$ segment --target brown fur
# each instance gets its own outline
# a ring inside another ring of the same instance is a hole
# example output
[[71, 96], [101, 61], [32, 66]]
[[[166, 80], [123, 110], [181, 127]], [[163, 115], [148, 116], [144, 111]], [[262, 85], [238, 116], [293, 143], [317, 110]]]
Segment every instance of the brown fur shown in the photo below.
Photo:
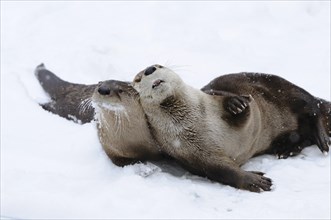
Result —
[[[278, 126], [278, 128], [284, 126], [287, 130], [262, 133], [264, 135], [276, 134], [273, 140], [266, 149], [258, 150], [254, 147], [243, 157], [238, 157], [235, 162], [233, 157], [218, 157], [225, 152], [206, 151], [197, 141], [204, 141], [199, 133], [202, 125], [199, 119], [194, 119], [197, 126], [185, 125], [187, 133], [183, 138], [189, 143], [195, 143], [195, 149], [196, 156], [177, 158], [174, 152], [176, 158], [192, 172], [240, 188], [245, 188], [252, 191], [269, 190], [270, 181], [258, 172], [243, 172], [237, 167], [252, 156], [264, 153], [275, 153], [284, 158], [300, 152], [302, 147], [317, 143], [323, 152], [327, 150], [328, 133], [331, 134], [331, 103], [314, 97], [308, 93], [292, 84], [276, 76], [263, 74], [241, 73], [222, 76], [214, 80], [201, 90], [207, 93], [217, 95], [213, 97], [217, 103], [216, 114], [221, 116], [223, 125], [235, 130], [245, 131], [248, 136], [250, 131], [249, 124], [253, 113], [261, 111], [264, 115], [268, 115], [267, 111], [269, 107], [278, 109], [265, 118], [271, 121], [281, 119], [288, 114], [296, 115], [292, 119]], [[141, 160], [158, 158], [160, 152], [155, 152], [156, 143], [150, 144], [155, 140], [148, 131], [148, 123], [142, 115], [138, 113], [141, 117], [133, 117], [136, 127], [122, 130], [121, 135], [117, 136], [116, 119], [114, 112], [106, 113], [108, 120], [103, 121], [98, 129], [99, 137], [103, 147], [114, 163], [121, 166]], [[36, 68], [36, 75], [45, 91], [49, 94], [52, 100], [50, 103], [42, 104], [43, 108], [68, 119], [82, 123], [91, 122], [96, 111], [90, 105], [91, 95], [98, 94], [96, 88], [103, 84], [84, 85], [71, 83], [62, 80], [41, 65]], [[190, 118], [190, 112], [191, 106], [174, 96], [170, 96], [160, 104], [160, 108], [168, 114], [177, 116], [170, 119], [180, 125], [185, 118]], [[135, 90], [127, 83], [116, 81], [108, 81], [103, 85], [109, 85], [114, 97], [107, 96], [103, 97], [105, 103], [111, 100], [120, 101], [132, 99], [135, 107], [137, 100]], [[194, 108], [202, 115], [207, 115], [209, 107], [204, 102], [202, 98]], [[127, 90], [134, 90], [129, 94], [118, 94], [122, 85]], [[136, 142], [129, 137], [142, 127]], [[246, 135], [235, 137], [239, 141], [237, 146], [246, 141]], [[139, 82], [143, 77], [144, 71], [142, 71], [135, 80]], [[114, 126], [110, 126], [111, 132], [106, 129], [105, 123], [113, 123]], [[127, 123], [125, 113], [120, 122]], [[257, 102], [261, 107], [258, 111], [254, 111]], [[126, 103], [126, 109], [131, 109], [131, 104]], [[156, 135], [156, 128], [152, 127], [152, 133]], [[214, 161], [225, 161], [221, 165]], [[251, 135], [261, 133], [261, 129]], [[268, 125], [264, 129], [269, 129], [273, 126]], [[255, 184], [256, 180], [264, 183]], [[244, 183], [241, 179], [247, 179]], [[163, 66], [156, 66], [157, 69]], [[206, 157], [209, 160], [203, 161]], [[123, 99], [123, 95], [128, 97]]]
[[[227, 97], [221, 96], [212, 96], [185, 85], [177, 75], [168, 69], [157, 67], [154, 73], [146, 75], [142, 72], [137, 75], [134, 86], [140, 94], [141, 103], [151, 125], [152, 131], [162, 150], [176, 159], [181, 163], [189, 170], [194, 173], [242, 189], [258, 192], [262, 190], [269, 191], [271, 186], [271, 180], [263, 175], [259, 172], [250, 172], [242, 170], [239, 166], [246, 162], [250, 158], [257, 153], [265, 151], [270, 143], [270, 136], [275, 137], [279, 132], [282, 122], [274, 121], [273, 127], [266, 136], [262, 135], [267, 126], [262, 123], [262, 118], [267, 116], [264, 112], [259, 110], [256, 101], [250, 98], [249, 112], [243, 112], [244, 118], [240, 127], [234, 127], [223, 119], [229, 117], [229, 113], [225, 108], [224, 102]], [[296, 124], [295, 120], [289, 120], [286, 125], [294, 128]], [[161, 79], [162, 83], [158, 83]]]
[[[152, 131], [162, 150], [174, 157], [192, 172], [235, 187], [256, 192], [270, 190], [271, 180], [263, 176], [262, 172], [247, 172], [238, 167], [252, 157], [264, 153], [275, 153], [284, 157], [291, 156], [296, 152], [300, 152], [303, 147], [316, 143], [323, 152], [329, 151], [330, 118], [331, 106], [329, 102], [315, 98], [302, 89], [277, 76], [265, 74], [242, 73], [219, 77], [203, 88], [201, 92], [186, 85], [182, 81], [175, 73], [168, 69], [154, 65], [136, 75], [134, 87], [139, 91], [142, 105], [150, 122]], [[241, 106], [236, 112], [232, 111]], [[206, 93], [214, 96], [209, 96]]]
[[[95, 115], [98, 131], [98, 136], [103, 148], [113, 163], [119, 166], [130, 164], [148, 159], [158, 159], [161, 155], [149, 131], [148, 124], [140, 104], [138, 94], [133, 88], [130, 83], [118, 81], [105, 81], [98, 84], [88, 85], [77, 84], [64, 81], [48, 70], [41, 64], [36, 69], [35, 74], [44, 90], [48, 93], [52, 101], [41, 105], [44, 109], [68, 119], [81, 123], [86, 123], [94, 120]], [[124, 111], [112, 111], [115, 109], [107, 109], [107, 105], [110, 106], [115, 104], [122, 107]], [[102, 95], [98, 91], [101, 86], [105, 89], [109, 89], [109, 94]], [[92, 106], [92, 100], [94, 107]]]
[[202, 91], [209, 93], [212, 91], [223, 91], [239, 95], [248, 94], [252, 95], [255, 100], [259, 103], [261, 109], [264, 105], [263, 103], [271, 104], [267, 111], [270, 111], [268, 122], [277, 119], [278, 117], [277, 111], [286, 112], [289, 114], [281, 120], [285, 120], [290, 117], [295, 118], [298, 124], [297, 128], [293, 130], [284, 125], [283, 129], [273, 141], [267, 152], [277, 154], [280, 158], [284, 158], [298, 154], [304, 147], [317, 144], [322, 152], [328, 152], [330, 143], [329, 137], [331, 134], [331, 103], [313, 96], [303, 89], [278, 76], [268, 74], [254, 73], [239, 73], [237, 74], [230, 74], [221, 76], [211, 81], [209, 84], [202, 88]]
[[[161, 154], [153, 138], [150, 133], [143, 109], [142, 108], [139, 101], [139, 95], [129, 83], [112, 80], [99, 83], [94, 92], [92, 98], [92, 102], [96, 112], [98, 135], [103, 148], [107, 154], [115, 164], [121, 166], [139, 161], [158, 158]], [[100, 94], [99, 90], [101, 88], [108, 90], [110, 94]]]
[[92, 121], [94, 117], [94, 109], [90, 106], [88, 102], [92, 95], [97, 84], [87, 85], [71, 83], [65, 81], [56, 76], [55, 74], [45, 68], [44, 64], [40, 64], [35, 70], [35, 74], [45, 92], [50, 96], [51, 100], [50, 102], [42, 104], [41, 105], [44, 109], [60, 116], [74, 121], [82, 124], [87, 123]]
[[[130, 83], [111, 80], [90, 85], [77, 84], [64, 81], [48, 70], [41, 64], [36, 69], [35, 73], [41, 85], [51, 98], [51, 102], [41, 105], [44, 109], [68, 119], [80, 123], [86, 123], [92, 121], [96, 113], [99, 139], [106, 153], [115, 164], [121, 166], [143, 160], [150, 159], [158, 159], [160, 154], [152, 137], [149, 131], [148, 124], [138, 99], [139, 96]], [[108, 105], [115, 104], [122, 106], [126, 110], [117, 112], [108, 110], [102, 104]], [[228, 114], [229, 120], [232, 115], [237, 113], [241, 106], [234, 104]], [[237, 96], [233, 96], [224, 104], [227, 105], [236, 99]], [[97, 91], [101, 88], [110, 93], [102, 95]], [[93, 97], [95, 106], [97, 111], [92, 106], [92, 95]]]

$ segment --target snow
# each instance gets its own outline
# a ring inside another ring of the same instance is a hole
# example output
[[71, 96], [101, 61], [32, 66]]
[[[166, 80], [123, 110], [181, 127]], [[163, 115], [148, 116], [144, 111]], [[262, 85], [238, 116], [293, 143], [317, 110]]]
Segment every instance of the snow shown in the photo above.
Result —
[[179, 139], [175, 139], [172, 143], [175, 148], [180, 148], [181, 147], [181, 143]]
[[150, 163], [133, 165], [122, 168], [113, 165], [103, 151], [97, 137], [95, 124], [79, 125], [45, 111], [37, 103], [49, 100], [34, 77], [34, 68], [42, 62], [52, 71], [67, 81], [90, 84], [109, 79], [131, 81], [138, 72], [147, 66], [157, 63], [173, 68], [189, 85], [200, 88], [219, 75], [232, 72], [249, 71], [277, 74], [302, 87], [315, 96], [330, 100], [330, 1], [261, 1], [161, 2], [75, 1], [65, 2], [19, 1], [15, 2], [1, 1], [1, 218], [29, 219], [140, 218], [154, 218], [283, 219], [330, 219], [330, 155], [324, 156], [316, 146], [308, 147], [298, 156], [284, 160], [268, 155], [251, 159], [243, 169], [261, 171], [273, 180], [273, 191], [258, 194], [240, 190], [180, 171], [169, 165], [168, 170], [176, 171], [176, 176]]

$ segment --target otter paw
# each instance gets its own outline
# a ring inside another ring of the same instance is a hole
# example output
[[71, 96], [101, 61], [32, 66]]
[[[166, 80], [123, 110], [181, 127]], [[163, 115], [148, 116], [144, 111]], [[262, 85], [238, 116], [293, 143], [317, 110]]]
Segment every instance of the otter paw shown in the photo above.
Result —
[[328, 136], [320, 135], [316, 138], [317, 145], [322, 152], [323, 154], [327, 155], [329, 151], [329, 147], [331, 146], [331, 142], [329, 137]]
[[282, 151], [280, 150], [276, 152], [276, 157], [277, 155], [278, 159], [286, 159], [286, 158], [295, 156], [299, 155], [303, 148], [300, 146], [296, 146], [288, 149], [283, 149]]
[[228, 99], [226, 103], [226, 108], [231, 114], [236, 115], [241, 113], [246, 109], [249, 107], [250, 98], [246, 96], [233, 96]]
[[288, 151], [290, 152], [284, 152], [280, 154], [277, 154], [277, 158], [280, 159], [287, 159], [289, 157], [293, 157], [298, 155], [300, 153], [296, 152]]
[[329, 137], [328, 133], [322, 122], [321, 118], [318, 118], [315, 125], [316, 126], [314, 130], [314, 138], [318, 147], [322, 152], [323, 154], [327, 155], [329, 151], [329, 146], [331, 146], [331, 141]]
[[251, 171], [246, 172], [246, 173], [242, 187], [243, 189], [248, 190], [252, 192], [256, 192], [269, 191], [271, 190], [272, 182], [273, 181], [269, 178], [264, 176], [264, 173], [261, 172]]

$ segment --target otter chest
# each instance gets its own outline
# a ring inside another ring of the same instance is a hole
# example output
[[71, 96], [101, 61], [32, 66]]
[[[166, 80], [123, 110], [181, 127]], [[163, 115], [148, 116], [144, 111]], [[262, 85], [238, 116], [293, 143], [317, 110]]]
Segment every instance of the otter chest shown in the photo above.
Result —
[[183, 121], [178, 118], [174, 118], [173, 115], [164, 114], [163, 112], [158, 112], [162, 114], [155, 114], [155, 111], [151, 120], [150, 119], [155, 139], [158, 141], [160, 146], [162, 150], [177, 158], [182, 156], [189, 155], [196, 151], [199, 147], [198, 143], [201, 138], [199, 137], [198, 132], [194, 124], [189, 121], [185, 120], [185, 117], [183, 117]]

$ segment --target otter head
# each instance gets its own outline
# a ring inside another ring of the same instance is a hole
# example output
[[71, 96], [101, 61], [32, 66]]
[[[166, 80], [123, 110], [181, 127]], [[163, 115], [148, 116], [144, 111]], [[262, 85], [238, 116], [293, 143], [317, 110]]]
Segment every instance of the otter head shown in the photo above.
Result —
[[157, 64], [146, 68], [135, 76], [133, 84], [134, 88], [138, 91], [141, 98], [147, 101], [148, 100], [152, 102], [159, 102], [170, 96], [175, 95], [183, 85], [184, 84], [182, 80], [176, 73], [169, 69]]
[[97, 87], [96, 87], [92, 97], [92, 102], [97, 114], [101, 111], [112, 112], [124, 111], [128, 111], [128, 108], [136, 104], [139, 105], [139, 95], [137, 91], [132, 87], [131, 83], [119, 81], [111, 80], [103, 81], [98, 83]]

